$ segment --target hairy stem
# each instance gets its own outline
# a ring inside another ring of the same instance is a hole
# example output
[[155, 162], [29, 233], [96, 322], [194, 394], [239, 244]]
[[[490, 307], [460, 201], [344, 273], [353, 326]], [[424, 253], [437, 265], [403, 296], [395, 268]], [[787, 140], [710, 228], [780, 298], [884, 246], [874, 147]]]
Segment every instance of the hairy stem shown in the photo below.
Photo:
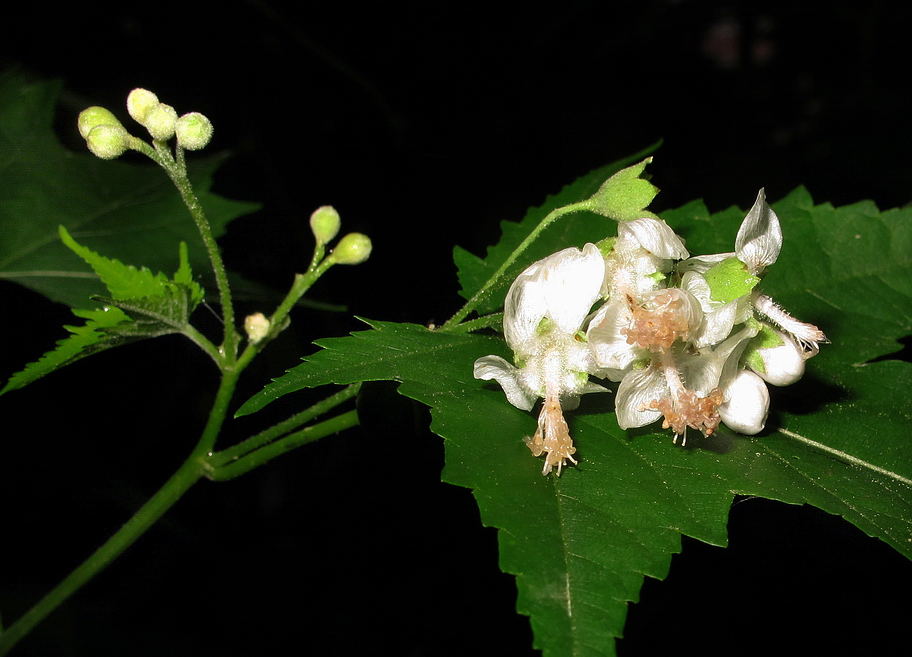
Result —
[[586, 201], [570, 204], [551, 211], [530, 233], [523, 241], [508, 257], [497, 270], [462, 308], [440, 328], [444, 330], [450, 330], [463, 321], [480, 303], [486, 299], [491, 289], [503, 276], [509, 268], [516, 260], [538, 237], [545, 228], [563, 215], [587, 209], [591, 206], [588, 198]]
[[266, 445], [232, 462], [217, 468], [209, 474], [210, 478], [216, 481], [227, 481], [247, 472], [291, 450], [329, 435], [335, 434], [359, 424], [357, 410], [352, 410], [312, 426], [307, 427]]

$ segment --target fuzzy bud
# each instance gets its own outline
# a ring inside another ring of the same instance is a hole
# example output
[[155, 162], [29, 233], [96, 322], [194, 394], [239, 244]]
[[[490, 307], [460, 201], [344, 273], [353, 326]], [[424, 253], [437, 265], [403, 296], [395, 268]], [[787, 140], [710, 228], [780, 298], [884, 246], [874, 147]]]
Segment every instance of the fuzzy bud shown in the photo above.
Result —
[[102, 124], [94, 127], [88, 134], [86, 141], [88, 147], [93, 154], [102, 159], [115, 159], [129, 149], [129, 135], [121, 125]]
[[78, 127], [80, 134], [84, 139], [88, 139], [88, 136], [92, 129], [100, 125], [122, 126], [113, 113], [103, 107], [93, 106], [84, 110], [79, 114], [78, 121]]
[[263, 313], [256, 313], [246, 317], [244, 323], [244, 328], [248, 338], [251, 343], [255, 344], [263, 340], [268, 333], [271, 327], [270, 322]]
[[155, 140], [162, 141], [166, 141], [170, 139], [174, 136], [177, 119], [177, 114], [173, 107], [165, 104], [159, 104], [146, 114], [144, 125]]
[[175, 127], [175, 131], [179, 145], [188, 150], [199, 150], [206, 146], [212, 138], [213, 132], [213, 127], [211, 121], [205, 116], [197, 112], [193, 112], [182, 115], [177, 121]]
[[318, 245], [324, 245], [330, 241], [338, 234], [341, 222], [339, 213], [331, 206], [322, 206], [312, 213], [310, 220], [310, 225]]
[[145, 125], [146, 118], [152, 110], [156, 108], [160, 103], [156, 95], [152, 92], [141, 88], [137, 88], [130, 92], [127, 99], [127, 106], [128, 112], [132, 118], [140, 124]]
[[363, 234], [359, 233], [349, 233], [340, 240], [337, 246], [333, 251], [330, 257], [335, 264], [346, 264], [353, 265], [360, 264], [367, 260], [370, 255], [372, 248], [372, 244], [370, 238]]

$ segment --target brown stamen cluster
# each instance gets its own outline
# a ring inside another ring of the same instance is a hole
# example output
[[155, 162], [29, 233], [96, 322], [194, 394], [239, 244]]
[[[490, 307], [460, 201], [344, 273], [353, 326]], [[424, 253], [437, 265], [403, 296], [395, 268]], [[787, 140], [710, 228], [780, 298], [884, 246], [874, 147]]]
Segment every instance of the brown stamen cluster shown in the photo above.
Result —
[[688, 427], [701, 431], [705, 436], [714, 433], [720, 422], [718, 408], [724, 401], [721, 388], [715, 388], [705, 397], [700, 397], [694, 392], [686, 389], [677, 394], [676, 398], [665, 398], [652, 401], [648, 407], [662, 412], [664, 416], [663, 429], [672, 428], [676, 435], [684, 435]]
[[569, 433], [569, 428], [563, 416], [561, 406], [558, 397], [549, 395], [545, 400], [538, 421], [538, 428], [533, 437], [523, 439], [535, 457], [547, 452], [543, 469], [543, 474], [548, 475], [555, 465], [559, 476], [568, 458], [574, 465], [578, 462], [571, 457], [576, 451]]
[[688, 337], [689, 329], [686, 319], [681, 311], [682, 299], [669, 293], [659, 293], [652, 300], [657, 303], [655, 309], [648, 309], [635, 303], [631, 297], [627, 297], [628, 302], [633, 318], [630, 326], [621, 330], [627, 337], [627, 343], [655, 353], [663, 353], [669, 349], [676, 339]]

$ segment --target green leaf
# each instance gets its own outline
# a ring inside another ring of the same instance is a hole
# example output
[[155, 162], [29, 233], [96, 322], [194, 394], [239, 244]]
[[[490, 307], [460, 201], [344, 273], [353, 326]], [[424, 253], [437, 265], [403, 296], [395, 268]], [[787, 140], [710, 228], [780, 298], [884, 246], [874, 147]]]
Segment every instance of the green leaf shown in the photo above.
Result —
[[[616, 426], [610, 395], [588, 395], [568, 419], [581, 462], [559, 477], [542, 477], [540, 459], [533, 458], [521, 439], [534, 431], [535, 416], [510, 406], [497, 385], [472, 379], [472, 361], [489, 353], [511, 358], [509, 347], [499, 338], [432, 331], [420, 326], [370, 321], [372, 329], [316, 343], [323, 348], [246, 403], [238, 414], [255, 411], [273, 399], [300, 388], [381, 379], [400, 381], [400, 393], [431, 406], [433, 430], [446, 440], [445, 481], [473, 489], [484, 524], [499, 528], [500, 566], [517, 577], [519, 612], [530, 615], [537, 645], [548, 655], [614, 655], [614, 639], [622, 633], [628, 603], [637, 600], [644, 575], [663, 579], [684, 534], [715, 545], [725, 545], [727, 515], [735, 494], [760, 496], [795, 504], [810, 504], [842, 517], [912, 559], [912, 457], [906, 437], [911, 418], [906, 392], [912, 385], [912, 364], [896, 361], [867, 362], [897, 349], [896, 340], [912, 330], [912, 210], [879, 211], [869, 202], [841, 208], [814, 204], [805, 190], [799, 189], [775, 206], [786, 238], [780, 258], [760, 285], [797, 317], [819, 324], [834, 341], [809, 363], [805, 378], [775, 397], [768, 429], [754, 438], [720, 432], [708, 438], [690, 437], [684, 450], [656, 426], [624, 433]], [[744, 212], [735, 208], [710, 216], [697, 201], [663, 216], [686, 236], [693, 253], [730, 252]], [[549, 251], [579, 245], [575, 226], [550, 237]]]
[[11, 378], [0, 394], [23, 387], [53, 371], [91, 354], [136, 340], [181, 332], [188, 326], [190, 314], [203, 299], [203, 289], [193, 281], [185, 242], [180, 245], [180, 266], [172, 282], [163, 273], [154, 274], [146, 268], [139, 269], [102, 256], [78, 244], [61, 225], [59, 231], [63, 243], [87, 262], [108, 288], [113, 298], [97, 295], [92, 298], [105, 304], [104, 308], [93, 311], [73, 309], [74, 314], [88, 320], [84, 327], [64, 327], [74, 335], [57, 343], [57, 347], [26, 367]]
[[89, 355], [148, 336], [144, 335], [132, 336], [112, 329], [116, 327], [125, 327], [133, 324], [129, 317], [116, 306], [97, 310], [73, 310], [74, 315], [88, 321], [82, 326], [63, 326], [73, 335], [57, 342], [57, 348], [43, 355], [38, 361], [29, 364], [21, 371], [13, 375], [0, 392], [0, 395], [23, 387], [58, 369]]
[[[65, 150], [51, 131], [55, 103], [62, 86], [56, 82], [27, 82], [15, 73], [0, 74], [0, 229], [4, 237], [0, 244], [0, 277], [18, 282], [56, 301], [75, 307], [84, 306], [89, 296], [106, 293], [103, 285], [61, 241], [57, 227], [62, 224], [72, 236], [111, 258], [124, 262], [140, 263], [154, 271], [173, 271], [173, 246], [181, 240], [189, 244], [189, 264], [197, 273], [210, 271], [209, 261], [188, 211], [166, 174], [153, 164], [134, 164], [123, 160], [103, 161], [85, 152], [75, 153]], [[224, 232], [226, 224], [237, 216], [257, 210], [257, 205], [227, 200], [209, 192], [214, 171], [224, 159], [223, 155], [189, 161], [190, 178], [216, 237]]]
[[[457, 266], [461, 297], [469, 300], [497, 270], [530, 232], [554, 209], [584, 200], [592, 196], [608, 178], [632, 163], [639, 161], [660, 147], [660, 141], [635, 154], [600, 168], [566, 186], [556, 195], [548, 197], [542, 206], [531, 208], [520, 223], [508, 221], [500, 222], [503, 234], [498, 244], [489, 248], [484, 260], [457, 246], [454, 249], [454, 260]], [[561, 218], [543, 231], [540, 238], [528, 248], [506, 273], [476, 310], [480, 314], [492, 313], [500, 307], [509, 285], [526, 266], [556, 251], [553, 245], [557, 242], [581, 246], [588, 242], [596, 243], [607, 236], [616, 234], [617, 226], [615, 221], [590, 212], [579, 212]]]
[[145, 267], [138, 269], [134, 266], [126, 265], [115, 259], [106, 258], [79, 244], [71, 237], [64, 227], [60, 226], [58, 230], [63, 243], [89, 264], [104, 284], [114, 299], [127, 299], [133, 297], [142, 297], [160, 295], [168, 281], [167, 277], [159, 271], [157, 275]]

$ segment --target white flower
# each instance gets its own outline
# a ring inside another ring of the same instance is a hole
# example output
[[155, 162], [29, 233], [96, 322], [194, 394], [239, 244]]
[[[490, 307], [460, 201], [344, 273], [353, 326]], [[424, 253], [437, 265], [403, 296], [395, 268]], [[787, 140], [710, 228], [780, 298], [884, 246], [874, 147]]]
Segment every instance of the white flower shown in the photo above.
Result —
[[613, 298], [627, 293], [637, 299], [644, 293], [663, 287], [663, 275], [672, 269], [673, 261], [685, 258], [689, 255], [682, 241], [664, 221], [645, 217], [634, 221], [620, 222], [618, 229], [618, 236], [611, 251], [606, 258], [606, 297]]
[[692, 346], [678, 343], [672, 350], [652, 355], [645, 368], [631, 370], [622, 380], [616, 396], [616, 412], [619, 425], [622, 429], [644, 426], [664, 417], [663, 428], [672, 428], [676, 439], [681, 435], [684, 443], [688, 426], [707, 435], [713, 434], [722, 418], [720, 408], [723, 403], [739, 393], [731, 387], [738, 374], [738, 359], [747, 342], [757, 331], [752, 328], [745, 328], [713, 349], [696, 350]]
[[580, 395], [606, 389], [588, 381], [588, 374], [594, 370], [594, 360], [582, 333], [592, 306], [600, 297], [605, 275], [605, 261], [595, 244], [586, 244], [584, 249], [568, 248], [535, 263], [522, 272], [513, 283], [506, 297], [503, 323], [505, 338], [514, 353], [515, 366], [498, 356], [485, 356], [475, 361], [474, 378], [498, 381], [511, 404], [529, 411], [539, 397], [544, 399], [536, 433], [525, 441], [536, 457], [547, 451], [543, 473], [548, 474], [555, 465], [559, 474], [567, 459], [575, 463], [572, 454], [576, 452], [561, 410], [577, 408]]

